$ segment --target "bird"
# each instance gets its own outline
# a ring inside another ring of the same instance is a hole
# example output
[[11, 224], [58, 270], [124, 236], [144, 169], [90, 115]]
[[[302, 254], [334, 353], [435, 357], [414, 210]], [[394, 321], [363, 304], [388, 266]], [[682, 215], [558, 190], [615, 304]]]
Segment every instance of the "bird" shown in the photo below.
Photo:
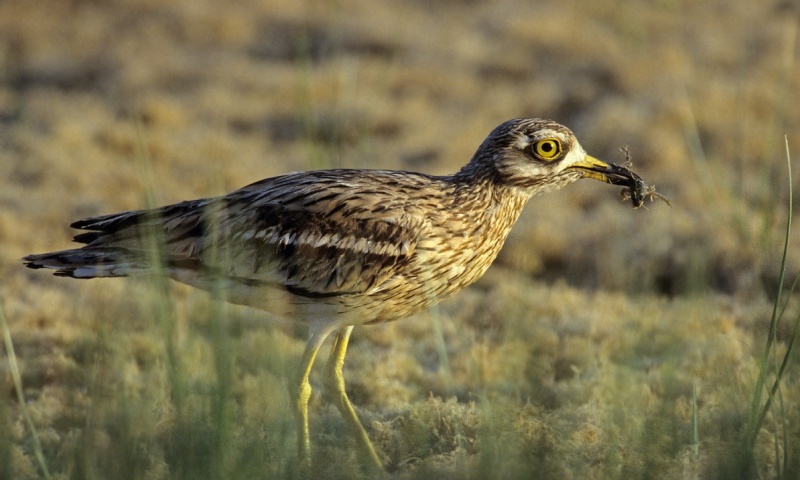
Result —
[[585, 177], [633, 189], [642, 179], [626, 167], [608, 163], [587, 154], [570, 129], [554, 121], [540, 118], [516, 118], [500, 124], [484, 140], [468, 163], [452, 175], [438, 176], [405, 171], [369, 169], [337, 169], [290, 173], [264, 179], [222, 196], [186, 201], [153, 209], [135, 210], [77, 220], [70, 227], [84, 231], [73, 238], [81, 247], [23, 257], [26, 267], [54, 269], [54, 275], [79, 279], [151, 275], [160, 271], [179, 282], [221, 294], [226, 301], [261, 309], [307, 325], [306, 347], [290, 386], [297, 427], [298, 456], [310, 467], [311, 449], [308, 406], [311, 393], [309, 376], [324, 339], [334, 336], [323, 384], [354, 436], [364, 464], [381, 470], [383, 464], [346, 393], [343, 365], [353, 327], [399, 320], [420, 312], [479, 279], [493, 262], [527, 201], [534, 196], [552, 191]]

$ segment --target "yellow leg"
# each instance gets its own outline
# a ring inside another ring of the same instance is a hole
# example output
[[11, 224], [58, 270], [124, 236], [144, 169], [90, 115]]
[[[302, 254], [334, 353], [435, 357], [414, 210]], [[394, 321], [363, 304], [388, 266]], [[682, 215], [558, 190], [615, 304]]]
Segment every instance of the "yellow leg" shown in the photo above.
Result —
[[[311, 334], [307, 342], [302, 359], [296, 384], [290, 385], [290, 389], [295, 393], [295, 411], [298, 427], [298, 444], [299, 454], [306, 467], [310, 467], [311, 460], [310, 453], [310, 443], [308, 417], [308, 405], [312, 390], [309, 381], [309, 375], [318, 351], [327, 334], [317, 334]], [[297, 388], [296, 392], [293, 388]]]
[[365, 462], [382, 471], [382, 465], [380, 460], [346, 393], [343, 372], [344, 359], [353, 327], [349, 326], [339, 331], [335, 339], [327, 365], [325, 381], [327, 389], [334, 397], [334, 402], [352, 431], [363, 454]]

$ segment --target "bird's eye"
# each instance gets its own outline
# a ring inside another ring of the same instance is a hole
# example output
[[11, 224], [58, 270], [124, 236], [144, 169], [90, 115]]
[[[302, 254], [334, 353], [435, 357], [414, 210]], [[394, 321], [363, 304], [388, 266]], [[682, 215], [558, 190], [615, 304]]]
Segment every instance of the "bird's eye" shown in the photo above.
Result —
[[561, 143], [556, 139], [545, 139], [536, 142], [532, 146], [532, 150], [535, 156], [543, 160], [552, 160], [561, 153]]

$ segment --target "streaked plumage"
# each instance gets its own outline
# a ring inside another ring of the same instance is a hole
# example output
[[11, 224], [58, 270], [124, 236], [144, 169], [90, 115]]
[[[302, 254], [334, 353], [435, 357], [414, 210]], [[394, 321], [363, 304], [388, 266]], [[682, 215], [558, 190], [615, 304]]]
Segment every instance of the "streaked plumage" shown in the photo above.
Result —
[[[57, 275], [79, 278], [128, 276], [150, 272], [153, 255], [147, 252], [153, 238], [161, 241], [166, 272], [174, 279], [203, 289], [222, 288], [228, 300], [308, 321], [311, 331], [303, 370], [309, 370], [319, 345], [329, 333], [338, 330], [342, 361], [351, 326], [399, 319], [417, 313], [478, 279], [491, 264], [530, 196], [556, 189], [585, 176], [624, 186], [633, 178], [629, 170], [588, 157], [569, 130], [553, 121], [538, 119], [515, 119], [500, 125], [490, 134], [467, 165], [452, 176], [432, 176], [419, 173], [378, 170], [332, 170], [288, 174], [259, 181], [222, 197], [189, 201], [156, 209], [126, 212], [81, 220], [71, 226], [88, 231], [75, 237], [83, 248], [28, 256], [24, 259], [30, 268], [54, 268]], [[289, 301], [274, 301], [277, 291]], [[301, 439], [301, 448], [307, 450], [308, 438]], [[301, 376], [300, 383], [307, 383], [307, 371]]]

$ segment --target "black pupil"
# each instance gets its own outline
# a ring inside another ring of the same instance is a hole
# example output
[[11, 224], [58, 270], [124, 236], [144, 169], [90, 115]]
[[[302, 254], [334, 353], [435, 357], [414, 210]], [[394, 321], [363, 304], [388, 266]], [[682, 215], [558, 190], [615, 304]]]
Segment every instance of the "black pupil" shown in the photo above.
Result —
[[546, 142], [542, 144], [541, 148], [543, 152], [548, 153], [552, 151], [554, 147], [553, 146], [551, 142]]

